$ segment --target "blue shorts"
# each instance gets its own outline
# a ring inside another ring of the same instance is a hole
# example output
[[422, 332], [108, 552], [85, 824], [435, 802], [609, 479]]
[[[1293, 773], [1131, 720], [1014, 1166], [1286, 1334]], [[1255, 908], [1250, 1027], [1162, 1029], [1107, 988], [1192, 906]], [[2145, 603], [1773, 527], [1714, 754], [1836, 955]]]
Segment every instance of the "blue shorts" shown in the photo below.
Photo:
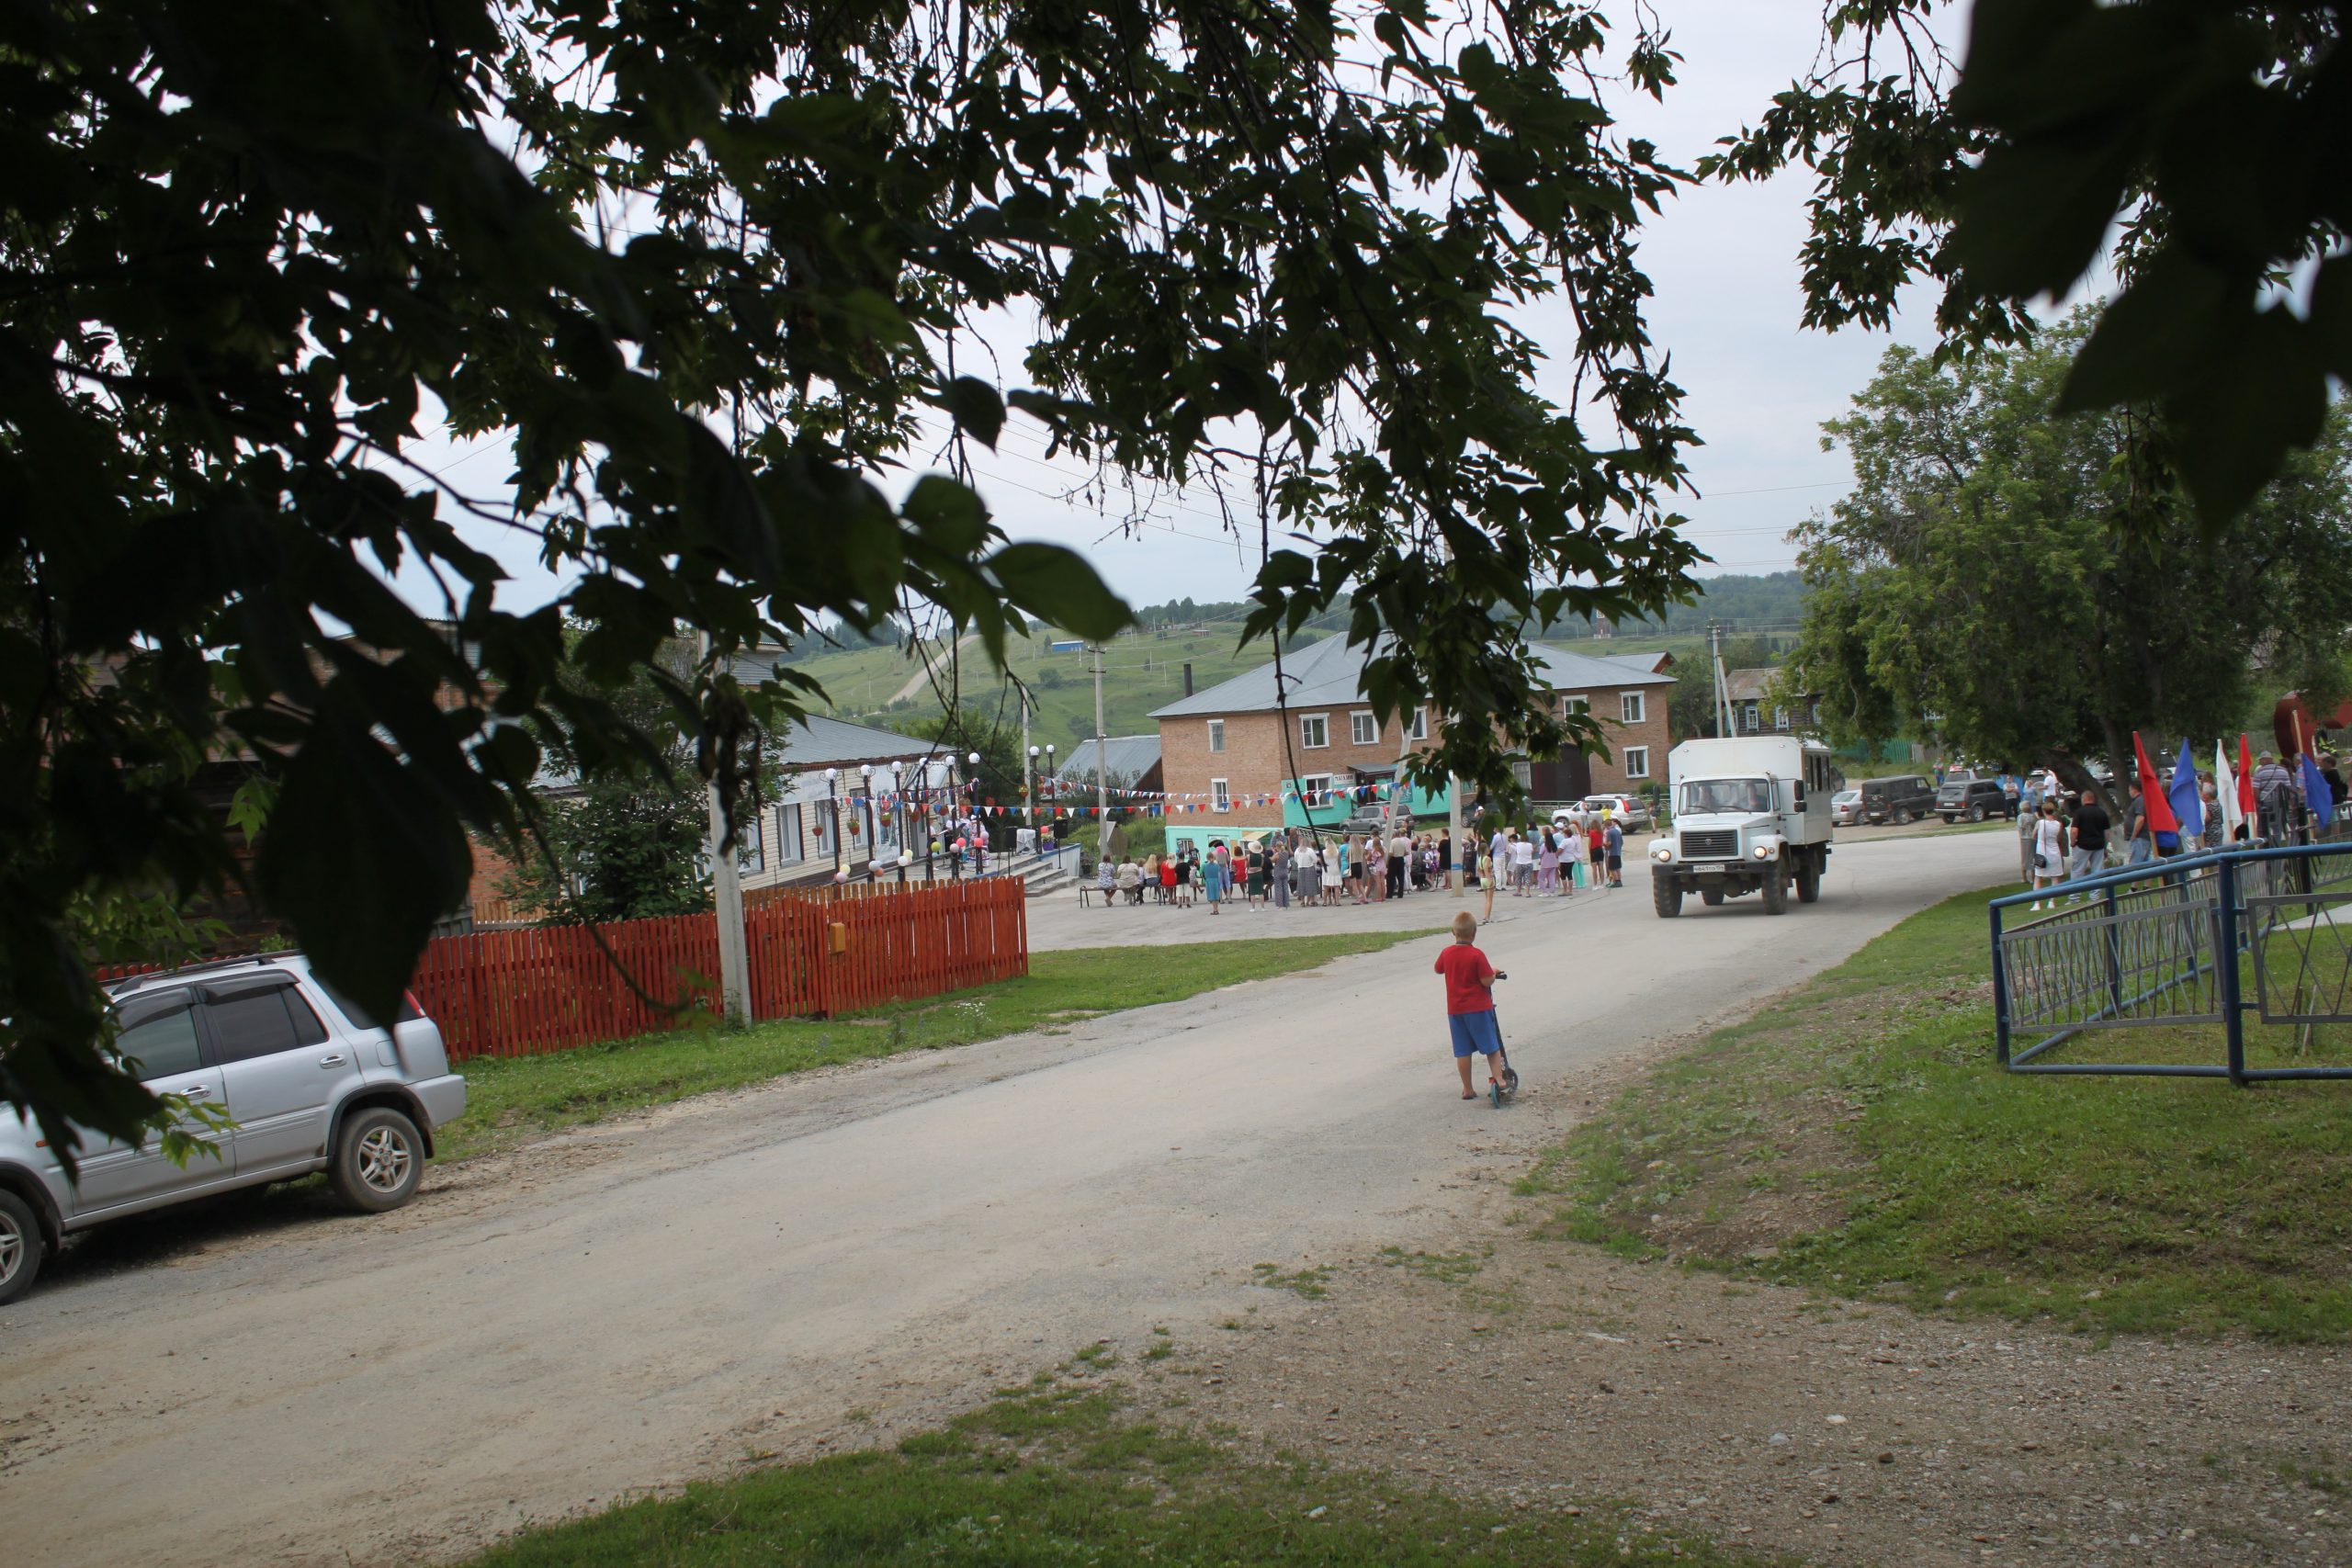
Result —
[[1488, 1009], [1477, 1012], [1448, 1015], [1453, 1055], [1458, 1058], [1499, 1053], [1502, 1048], [1496, 1010]]

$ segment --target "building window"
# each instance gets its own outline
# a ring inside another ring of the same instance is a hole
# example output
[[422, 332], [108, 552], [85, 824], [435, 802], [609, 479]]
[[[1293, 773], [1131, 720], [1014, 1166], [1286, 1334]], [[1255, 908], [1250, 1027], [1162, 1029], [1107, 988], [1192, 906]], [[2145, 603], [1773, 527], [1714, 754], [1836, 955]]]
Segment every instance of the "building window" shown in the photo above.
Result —
[[1332, 775], [1306, 775], [1297, 782], [1302, 804], [1310, 807], [1318, 807], [1329, 804], [1326, 798], [1332, 787]]
[[1217, 778], [1210, 781], [1211, 807], [1214, 813], [1226, 813], [1231, 811], [1231, 802], [1227, 779]]
[[1300, 717], [1300, 743], [1305, 749], [1313, 750], [1329, 748], [1328, 715], [1306, 715]]
[[1630, 781], [1649, 778], [1649, 749], [1645, 747], [1631, 747], [1623, 752], [1624, 775]]
[[1586, 695], [1564, 694], [1561, 698], [1561, 715], [1564, 718], [1590, 712], [1590, 698]]
[[1743, 733], [1756, 733], [1761, 729], [1759, 705], [1752, 700], [1742, 704], [1740, 728]]
[[775, 854], [780, 864], [798, 862], [804, 858], [806, 852], [803, 837], [802, 807], [797, 804], [778, 807]]
[[815, 852], [822, 858], [833, 859], [837, 853], [839, 821], [839, 802], [829, 798], [819, 804], [815, 839]]
[[1379, 728], [1375, 716], [1369, 712], [1359, 711], [1351, 714], [1351, 739], [1354, 745], [1364, 746], [1376, 744], [1379, 737]]
[[1426, 740], [1429, 737], [1428, 713], [1426, 709], [1416, 709], [1412, 716], [1411, 726], [1408, 731], [1408, 739], [1414, 740]]
[[1221, 719], [1211, 719], [1207, 721], [1208, 741], [1208, 750], [1212, 753], [1223, 753], [1226, 749], [1225, 721]]
[[758, 874], [765, 870], [764, 836], [764, 813], [756, 813], [737, 824], [737, 839], [738, 868], [740, 874]]
[[1788, 710], [1784, 707], [1776, 707], [1774, 711], [1774, 728], [1776, 731], [1786, 732], [1790, 727]]
[[1645, 694], [1638, 692], [1628, 692], [1621, 694], [1621, 714], [1623, 722], [1630, 726], [1644, 722], [1645, 716]]

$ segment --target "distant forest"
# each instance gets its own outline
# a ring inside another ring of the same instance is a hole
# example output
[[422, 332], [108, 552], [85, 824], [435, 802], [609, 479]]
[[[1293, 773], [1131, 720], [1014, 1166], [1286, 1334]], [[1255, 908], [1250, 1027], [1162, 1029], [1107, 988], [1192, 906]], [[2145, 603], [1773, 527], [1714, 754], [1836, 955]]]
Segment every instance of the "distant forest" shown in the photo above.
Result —
[[[1703, 633], [1710, 622], [1718, 622], [1733, 632], [1794, 631], [1801, 617], [1804, 591], [1801, 576], [1793, 570], [1763, 575], [1727, 574], [1702, 580], [1702, 596], [1696, 605], [1672, 607], [1663, 618], [1622, 622], [1614, 629], [1619, 636], [1695, 635]], [[1249, 601], [1199, 602], [1187, 598], [1136, 608], [1136, 621], [1143, 629], [1238, 623], [1255, 607]], [[839, 623], [828, 626], [820, 636], [786, 656], [785, 662], [796, 662], [839, 648], [853, 649], [905, 643], [910, 629], [894, 616], [868, 635]], [[1583, 638], [1594, 634], [1591, 623], [1581, 616], [1544, 626], [1538, 636]], [[1333, 631], [1343, 627], [1348, 613], [1342, 609], [1307, 622], [1307, 631]]]

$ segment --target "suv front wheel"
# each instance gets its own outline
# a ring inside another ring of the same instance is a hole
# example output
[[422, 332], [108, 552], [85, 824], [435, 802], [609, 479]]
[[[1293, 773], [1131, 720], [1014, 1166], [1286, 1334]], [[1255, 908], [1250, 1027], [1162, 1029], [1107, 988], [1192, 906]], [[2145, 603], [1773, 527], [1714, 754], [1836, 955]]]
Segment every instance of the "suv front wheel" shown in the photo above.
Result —
[[44, 1255], [46, 1242], [31, 1206], [14, 1192], [0, 1190], [0, 1305], [14, 1301], [29, 1290], [39, 1272]]
[[330, 1174], [336, 1191], [350, 1206], [364, 1212], [381, 1213], [404, 1205], [413, 1195], [421, 1177], [424, 1156], [423, 1140], [414, 1122], [401, 1111], [385, 1107], [372, 1107], [352, 1113], [342, 1125]]

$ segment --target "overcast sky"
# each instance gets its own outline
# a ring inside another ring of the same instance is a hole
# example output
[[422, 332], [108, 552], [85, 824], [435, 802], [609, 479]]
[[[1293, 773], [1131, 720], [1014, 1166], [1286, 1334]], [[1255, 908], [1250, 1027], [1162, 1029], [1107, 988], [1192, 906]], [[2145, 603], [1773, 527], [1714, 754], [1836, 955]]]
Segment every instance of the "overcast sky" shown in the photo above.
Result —
[[[1832, 335], [1803, 331], [1796, 254], [1804, 239], [1810, 179], [1802, 170], [1762, 186], [1688, 188], [1645, 226], [1640, 257], [1657, 289], [1649, 314], [1652, 335], [1687, 394], [1685, 419], [1705, 443], [1690, 460], [1702, 497], [1684, 505], [1692, 536], [1724, 571], [1773, 571], [1794, 564], [1785, 530], [1838, 498], [1851, 479], [1844, 457], [1819, 450], [1819, 423], [1840, 412], [1890, 341], [1930, 342], [1932, 298], [1916, 290], [1892, 335], [1847, 331]], [[1057, 498], [1087, 476], [1043, 462], [1039, 428], [1016, 415], [996, 456], [976, 447], [982, 493], [1010, 536], [1081, 547], [1115, 589], [1134, 603], [1241, 598], [1255, 558], [1219, 536], [1212, 502], [1199, 494], [1160, 503], [1161, 525], [1127, 538], [1114, 532], [1125, 503], [1104, 512]], [[1628, 96], [1612, 104], [1628, 133], [1651, 137], [1669, 162], [1688, 167], [1720, 137], [1739, 129], [1811, 64], [1822, 40], [1819, 0], [1654, 0], [1684, 64], [1663, 106]], [[543, 602], [558, 589], [526, 543], [476, 527], [469, 536], [499, 556], [515, 580], [501, 589], [501, 603], [521, 606]], [[433, 445], [419, 457], [470, 488], [493, 488], [506, 468], [504, 445]], [[1565, 368], [1574, 344], [1564, 308], [1543, 307], [1523, 316], [1523, 324]]]

